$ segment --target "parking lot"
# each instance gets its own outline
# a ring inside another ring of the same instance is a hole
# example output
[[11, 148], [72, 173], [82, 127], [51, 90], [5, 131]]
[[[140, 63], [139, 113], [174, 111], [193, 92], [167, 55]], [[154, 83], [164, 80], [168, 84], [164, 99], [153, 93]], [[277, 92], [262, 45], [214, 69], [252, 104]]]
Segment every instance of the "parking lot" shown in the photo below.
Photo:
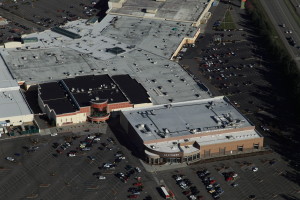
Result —
[[10, 21], [9, 24], [4, 26], [0, 28], [0, 44], [6, 42], [16, 40], [23, 34], [46, 30], [52, 27], [57, 26], [64, 24], [68, 21], [76, 20], [81, 18], [86, 19], [99, 14], [99, 6], [97, 5], [97, 1], [91, 0], [87, 1], [83, 0], [63, 0], [65, 1], [54, 0], [50, 1], [44, 0], [33, 1], [29, 0], [22, 1], [4, 1], [0, 7], [1, 16], [5, 18]]
[[[292, 115], [293, 106], [289, 103], [286, 86], [277, 65], [268, 54], [267, 50], [264, 47], [264, 41], [257, 36], [255, 29], [245, 14], [245, 10], [241, 10], [237, 5], [239, 1], [232, 1], [232, 4], [225, 4], [220, 2], [218, 6], [210, 8], [213, 14], [204, 28], [204, 33], [200, 35], [195, 46], [191, 45], [186, 52], [180, 53], [181, 59], [179, 62], [182, 66], [206, 85], [214, 95], [226, 95], [241, 112], [255, 124], [257, 128], [267, 136], [274, 134], [285, 134], [291, 137], [293, 131], [297, 130], [297, 126], [296, 117]], [[222, 31], [216, 29], [217, 22], [222, 21], [224, 13], [229, 10], [237, 29]]]
[[[243, 158], [226, 161], [221, 161], [204, 164], [197, 164], [184, 168], [157, 172], [157, 176], [164, 180], [170, 190], [174, 191], [174, 193], [177, 199], [188, 199], [189, 195], [182, 194], [191, 189], [182, 189], [173, 176], [176, 175], [180, 175], [185, 179], [190, 179], [192, 186], [196, 186], [200, 193], [195, 196], [203, 196], [203, 199], [213, 199], [213, 195], [209, 193], [205, 185], [197, 173], [204, 170], [208, 170], [210, 174], [204, 177], [210, 178], [214, 180], [211, 184], [220, 185], [216, 187], [221, 188], [223, 192], [220, 196], [220, 199], [225, 200], [235, 200], [252, 199], [248, 197], [255, 195], [255, 199], [265, 200], [270, 199], [283, 200], [300, 198], [300, 186], [287, 178], [286, 175], [293, 171], [291, 168], [287, 167], [287, 163], [280, 158], [277, 154], [268, 154], [266, 155]], [[226, 177], [222, 174], [225, 172], [232, 172], [236, 174], [235, 178], [225, 181]], [[258, 169], [256, 172], [252, 171], [254, 166]]]
[[[82, 132], [78, 134], [66, 133], [60, 134], [56, 136], [33, 136], [22, 138], [2, 140], [0, 154], [2, 160], [0, 166], [1, 188], [0, 199], [25, 199], [29, 198], [46, 199], [127, 199], [129, 195], [137, 194], [138, 199], [144, 199], [150, 195], [154, 199], [161, 199], [156, 190], [157, 184], [152, 175], [145, 172], [139, 160], [131, 155], [125, 147], [121, 146], [111, 132], [109, 128], [105, 127], [95, 135], [88, 132]], [[125, 184], [121, 179], [117, 177], [117, 173], [127, 174], [128, 179]], [[131, 187], [136, 188], [140, 188], [140, 191], [127, 192]], [[109, 163], [113, 165], [111, 168], [104, 167], [104, 165]], [[8, 157], [14, 158], [14, 160], [4, 159]], [[141, 170], [136, 170], [137, 166]], [[141, 177], [138, 181], [136, 177]], [[129, 169], [131, 165], [133, 170]], [[90, 133], [90, 140], [88, 137]]]

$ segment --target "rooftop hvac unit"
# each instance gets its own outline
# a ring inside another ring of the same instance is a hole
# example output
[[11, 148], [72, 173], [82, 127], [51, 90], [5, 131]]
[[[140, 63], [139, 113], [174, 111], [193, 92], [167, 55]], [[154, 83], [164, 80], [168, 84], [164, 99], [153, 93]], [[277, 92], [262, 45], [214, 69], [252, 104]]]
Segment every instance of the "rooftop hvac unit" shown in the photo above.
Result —
[[163, 129], [164, 133], [169, 134], [171, 132], [166, 128]]

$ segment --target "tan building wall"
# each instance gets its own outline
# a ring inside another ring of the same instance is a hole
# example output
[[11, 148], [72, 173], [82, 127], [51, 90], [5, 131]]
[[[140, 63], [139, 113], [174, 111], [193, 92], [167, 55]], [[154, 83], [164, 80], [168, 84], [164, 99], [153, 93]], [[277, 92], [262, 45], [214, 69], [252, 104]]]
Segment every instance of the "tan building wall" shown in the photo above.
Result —
[[4, 47], [7, 48], [19, 48], [17, 47], [21, 48], [22, 47], [22, 43], [20, 42], [6, 42], [8, 43], [4, 43]]
[[24, 123], [28, 122], [32, 122], [34, 118], [33, 114], [29, 114], [27, 115], [23, 115], [8, 117], [4, 118], [0, 118], [0, 121], [4, 121], [8, 120], [10, 121], [10, 125], [14, 126], [18, 126], [23, 124]]
[[109, 13], [110, 10], [114, 8], [122, 8], [123, 4], [127, 1], [125, 0], [121, 0], [117, 1], [113, 2], [115, 1], [109, 1], [108, 4], [109, 9], [105, 12], [108, 13]]
[[194, 24], [193, 22], [193, 26], [194, 26], [198, 27], [201, 23], [203, 19], [208, 12], [211, 7], [213, 2], [214, 2], [214, 0], [210, 0], [209, 2], [201, 14], [198, 19]]
[[175, 56], [176, 57], [177, 56], [183, 47], [184, 45], [189, 44], [194, 44], [200, 33], [200, 27], [195, 34], [194, 37], [190, 38], [191, 37], [185, 37], [181, 42], [171, 57], [171, 60], [173, 60]]
[[144, 103], [142, 104], [133, 104], [133, 107], [136, 108], [148, 107], [153, 106], [153, 103]]
[[62, 126], [66, 124], [73, 124], [85, 122], [87, 119], [86, 113], [73, 113], [69, 115], [57, 115], [56, 118], [56, 126]]

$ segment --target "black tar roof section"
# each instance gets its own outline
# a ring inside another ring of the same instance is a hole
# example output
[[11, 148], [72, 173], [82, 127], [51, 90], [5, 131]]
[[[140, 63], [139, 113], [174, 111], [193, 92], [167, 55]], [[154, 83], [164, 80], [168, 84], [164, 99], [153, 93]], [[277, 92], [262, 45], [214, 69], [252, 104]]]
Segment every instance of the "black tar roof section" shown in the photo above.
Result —
[[66, 91], [62, 88], [58, 82], [52, 82], [48, 83], [40, 84], [40, 90], [41, 94], [40, 96], [44, 103], [48, 105], [50, 109], [53, 109], [57, 115], [61, 114], [74, 112], [77, 110], [66, 96]]
[[48, 100], [43, 102], [48, 105], [50, 109], [53, 109], [57, 115], [68, 113], [76, 112], [77, 110], [67, 98], [60, 98], [62, 99]]
[[41, 97], [43, 101], [49, 100], [51, 99], [55, 99], [64, 98], [65, 96], [65, 92], [63, 88], [61, 87], [60, 86], [58, 82], [53, 82], [49, 83], [46, 83], [38, 85], [40, 86]]
[[136, 104], [147, 103], [151, 103], [150, 98], [143, 86], [134, 79], [133, 79], [127, 74], [125, 75], [118, 75], [112, 76], [112, 78], [115, 82], [125, 94], [129, 99], [131, 103]]
[[113, 103], [128, 102], [128, 100], [121, 91], [111, 78], [107, 75], [96, 75], [83, 76], [67, 79], [62, 80], [66, 85], [75, 98], [78, 103], [81, 107], [89, 106], [91, 100], [108, 100], [108, 103]]

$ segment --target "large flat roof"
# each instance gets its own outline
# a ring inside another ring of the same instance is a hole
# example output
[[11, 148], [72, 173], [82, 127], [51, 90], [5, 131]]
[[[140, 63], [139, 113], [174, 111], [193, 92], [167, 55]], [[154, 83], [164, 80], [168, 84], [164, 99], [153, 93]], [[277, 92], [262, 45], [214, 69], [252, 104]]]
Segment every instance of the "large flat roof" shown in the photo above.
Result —
[[103, 30], [101, 34], [109, 38], [113, 38], [123, 43], [134, 45], [138, 48], [142, 49], [169, 59], [177, 48], [184, 37], [194, 37], [198, 28], [192, 27], [192, 23], [169, 21], [160, 20], [154, 19], [144, 18], [140, 18], [125, 16], [118, 16]]
[[[37, 37], [39, 42], [24, 44], [23, 48], [0, 49], [0, 51], [12, 74], [13, 78], [19, 81], [26, 81], [28, 85], [81, 76], [95, 74], [106, 74], [113, 75], [128, 74], [139, 82], [146, 89], [154, 104], [160, 104], [172, 102], [178, 102], [198, 99], [209, 98], [209, 94], [198, 86], [195, 82], [182, 68], [179, 64], [169, 60], [172, 54], [176, 49], [182, 40], [184, 36], [195, 34], [196, 29], [191, 27], [191, 23], [169, 21], [148, 19], [140, 19], [133, 17], [107, 15], [100, 23], [96, 23], [92, 25], [87, 25], [84, 20], [79, 20], [67, 23], [63, 28], [78, 34], [83, 37], [75, 40], [56, 33], [49, 30], [44, 32], [27, 35], [26, 37]], [[125, 50], [123, 53], [117, 54], [106, 50], [116, 47]], [[124, 34], [128, 36], [124, 38]]]
[[208, 3], [208, 0], [191, 0], [187, 1], [177, 0], [154, 1], [144, 0], [127, 0], [121, 8], [113, 8], [108, 12], [114, 14], [118, 14], [129, 15], [139, 17], [150, 17], [154, 18], [171, 20], [178, 21], [196, 21], [199, 17]]
[[[117, 56], [112, 59], [106, 60], [99, 60], [87, 54], [81, 54], [69, 48], [53, 48], [49, 49], [44, 49], [25, 51], [14, 50], [9, 52], [10, 55], [5, 56], [14, 77], [18, 80], [23, 80], [30, 84], [40, 83], [86, 75], [97, 74], [107, 74], [111, 75], [130, 74], [131, 77], [136, 79], [146, 89], [154, 104], [161, 104], [171, 102], [178, 102], [206, 98], [210, 97], [208, 93], [201, 89], [180, 65], [162, 57], [143, 50], [134, 50]], [[22, 57], [27, 57], [27, 60], [22, 59]], [[57, 60], [63, 61], [57, 64]]]
[[0, 118], [6, 118], [13, 117], [17, 116], [28, 115], [32, 114], [30, 109], [28, 108], [27, 104], [24, 99], [20, 91], [18, 90], [12, 90], [8, 91], [0, 92]]
[[238, 128], [252, 127], [249, 121], [238, 112], [229, 102], [225, 97], [216, 97], [215, 98], [191, 101], [188, 102], [174, 103], [138, 109], [130, 109], [122, 112], [132, 126], [141, 138], [145, 141], [155, 140], [165, 138], [169, 138], [181, 136], [188, 136], [193, 135], [201, 137], [205, 133], [230, 129], [235, 130]]

